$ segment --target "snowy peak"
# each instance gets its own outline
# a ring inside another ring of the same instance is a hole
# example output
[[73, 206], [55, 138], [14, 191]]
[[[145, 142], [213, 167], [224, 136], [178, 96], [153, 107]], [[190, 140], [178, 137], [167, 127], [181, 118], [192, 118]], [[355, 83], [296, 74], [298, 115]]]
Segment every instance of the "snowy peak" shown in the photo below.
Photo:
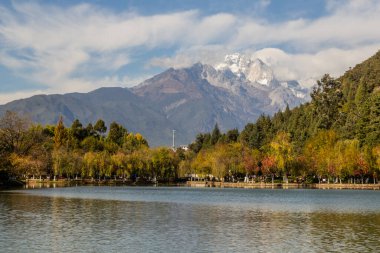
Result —
[[261, 59], [247, 56], [239, 53], [232, 54], [226, 55], [223, 62], [215, 66], [215, 68], [209, 66], [203, 70], [202, 77], [214, 86], [220, 87], [228, 90], [236, 94], [243, 95], [246, 93], [250, 96], [255, 96], [258, 92], [258, 91], [267, 93], [267, 97], [271, 100], [271, 105], [281, 109], [284, 109], [288, 103], [288, 105], [295, 106], [309, 100], [309, 90], [301, 86], [297, 80], [277, 80], [271, 67], [264, 63]]
[[255, 83], [266, 86], [270, 86], [275, 84], [275, 78], [272, 69], [259, 59], [258, 58], [254, 59], [238, 53], [233, 53], [235, 54], [226, 55], [224, 62], [217, 65], [215, 69], [222, 71], [229, 70], [237, 76], [250, 82]]
[[250, 63], [250, 60], [245, 57], [245, 56], [238, 53], [234, 53], [236, 54], [226, 55], [225, 58], [224, 62], [218, 65], [216, 69], [229, 69], [231, 72], [240, 77], [245, 73]]
[[264, 63], [259, 59], [256, 59], [250, 63], [250, 66], [246, 74], [246, 78], [250, 81], [252, 82], [256, 82], [262, 85], [269, 86], [274, 82], [275, 78], [272, 69]]

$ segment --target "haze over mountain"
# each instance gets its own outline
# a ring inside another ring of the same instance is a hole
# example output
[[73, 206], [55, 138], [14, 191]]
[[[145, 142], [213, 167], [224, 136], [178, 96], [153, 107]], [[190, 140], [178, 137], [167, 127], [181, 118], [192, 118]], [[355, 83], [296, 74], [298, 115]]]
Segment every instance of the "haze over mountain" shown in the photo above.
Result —
[[308, 100], [308, 90], [300, 86], [296, 80], [277, 80], [271, 68], [259, 59], [252, 59], [242, 54], [233, 54], [225, 56], [225, 61], [215, 66], [199, 63], [187, 68], [175, 69], [171, 68], [151, 78], [132, 88], [101, 88], [88, 93], [72, 93], [61, 95], [38, 95], [30, 98], [19, 100], [0, 106], [0, 113], [10, 110], [29, 115], [33, 121], [43, 124], [55, 124], [61, 114], [66, 125], [70, 125], [73, 120], [77, 118], [84, 124], [95, 121], [101, 117], [108, 124], [113, 121], [118, 122], [126, 127], [129, 131], [142, 133], [152, 146], [163, 145], [171, 145], [171, 130], [175, 128], [177, 144], [186, 144], [191, 142], [197, 133], [210, 131], [216, 123], [224, 130], [234, 128], [242, 129], [246, 123], [254, 121], [263, 113], [271, 115], [277, 111], [285, 108], [287, 104], [293, 107]]

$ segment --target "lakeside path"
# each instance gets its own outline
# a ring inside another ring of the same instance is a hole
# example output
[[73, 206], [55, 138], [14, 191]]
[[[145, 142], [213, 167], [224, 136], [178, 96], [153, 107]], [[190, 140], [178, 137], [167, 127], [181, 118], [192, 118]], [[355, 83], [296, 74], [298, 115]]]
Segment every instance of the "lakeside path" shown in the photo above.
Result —
[[[202, 181], [188, 181], [185, 183], [178, 183], [170, 184], [170, 186], [200, 187], [233, 188], [265, 189], [346, 189], [369, 190], [380, 190], [380, 184], [338, 184], [329, 183], [315, 184], [279, 183], [254, 183], [250, 182], [246, 183], [242, 182], [224, 182]], [[80, 185], [127, 185], [134, 186], [138, 185], [145, 186], [149, 185], [162, 186], [167, 184], [135, 184], [131, 182], [127, 182], [111, 180], [96, 181], [84, 180], [73, 180], [69, 181], [65, 180], [53, 181], [29, 180], [25, 182], [25, 188], [41, 188], [60, 187]]]
[[202, 181], [187, 181], [186, 184], [189, 187], [209, 187], [232, 188], [247, 188], [256, 189], [254, 188], [261, 189], [269, 188], [290, 189], [304, 188], [317, 189], [347, 189], [370, 190], [380, 190], [380, 184], [329, 184], [325, 183], [321, 184], [307, 184], [287, 183], [289, 184], [281, 183], [250, 183], [238, 182], [234, 183], [230, 182], [224, 182]]

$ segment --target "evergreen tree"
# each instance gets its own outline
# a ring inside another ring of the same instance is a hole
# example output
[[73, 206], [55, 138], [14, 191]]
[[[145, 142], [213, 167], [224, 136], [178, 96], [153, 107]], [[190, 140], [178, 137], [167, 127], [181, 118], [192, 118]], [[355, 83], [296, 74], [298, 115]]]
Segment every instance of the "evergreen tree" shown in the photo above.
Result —
[[96, 132], [92, 124], [93, 123], [90, 123], [86, 126], [85, 131], [85, 137], [94, 136], [96, 135]]
[[212, 132], [211, 137], [211, 145], [215, 145], [219, 140], [221, 136], [221, 133], [217, 123], [216, 123]]
[[104, 121], [101, 119], [99, 119], [94, 126], [94, 130], [98, 133], [99, 136], [105, 135], [104, 134], [107, 130], [107, 128]]
[[85, 130], [84, 130], [81, 122], [77, 119], [75, 119], [72, 124], [70, 129], [72, 137], [73, 137], [78, 141], [80, 141], [84, 139], [85, 137]]
[[368, 124], [365, 129], [365, 141], [369, 146], [373, 147], [379, 144], [380, 144], [380, 92], [376, 92], [378, 93], [373, 94], [370, 100], [371, 101], [369, 109], [369, 119]]
[[238, 129], [234, 128], [236, 129], [234, 129], [227, 131], [226, 136], [226, 142], [229, 143], [237, 142], [239, 136], [239, 132]]
[[110, 125], [110, 129], [108, 135], [108, 140], [117, 144], [120, 145], [122, 144], [124, 135], [127, 133], [127, 130], [122, 126], [115, 122], [112, 122]]
[[196, 139], [192, 144], [191, 143], [189, 147], [193, 152], [197, 153], [201, 150], [204, 142], [204, 135], [202, 133], [198, 133], [200, 134], [197, 134]]

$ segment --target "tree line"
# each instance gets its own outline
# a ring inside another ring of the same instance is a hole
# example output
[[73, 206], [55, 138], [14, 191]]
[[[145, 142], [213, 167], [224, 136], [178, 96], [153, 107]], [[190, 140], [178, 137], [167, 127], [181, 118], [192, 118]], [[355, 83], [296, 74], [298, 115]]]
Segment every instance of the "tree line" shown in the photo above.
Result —
[[110, 123], [108, 131], [104, 121], [100, 118], [94, 125], [90, 124], [84, 127], [79, 120], [74, 120], [70, 127], [64, 127], [62, 116], [55, 126], [50, 125], [46, 126], [36, 125], [26, 118], [8, 110], [0, 120], [0, 153], [1, 159], [0, 170], [11, 176], [23, 179], [29, 177], [48, 177], [52, 179], [62, 178], [105, 179], [160, 180], [168, 181], [178, 178], [179, 152], [175, 152], [169, 148], [162, 147], [158, 148], [149, 148], [148, 142], [141, 134], [129, 132], [126, 128], [115, 122]]

